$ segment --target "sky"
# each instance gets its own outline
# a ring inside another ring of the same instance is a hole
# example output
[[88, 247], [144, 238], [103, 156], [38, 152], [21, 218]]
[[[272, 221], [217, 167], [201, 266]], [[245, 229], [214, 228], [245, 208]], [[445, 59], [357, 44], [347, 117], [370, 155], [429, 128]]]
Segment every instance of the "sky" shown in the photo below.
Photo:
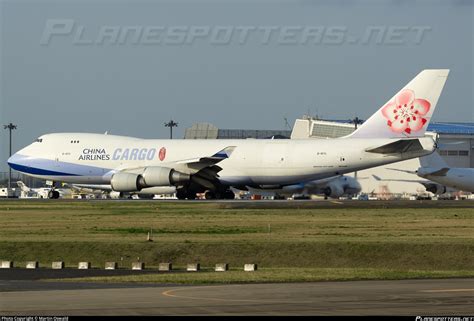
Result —
[[[0, 0], [0, 117], [2, 125], [12, 122], [18, 126], [13, 137], [13, 151], [19, 150], [42, 134], [54, 132], [101, 132], [147, 138], [167, 138], [170, 132], [163, 124], [171, 119], [179, 123], [173, 137], [183, 137], [185, 128], [196, 122], [210, 122], [222, 129], [286, 129], [285, 118], [292, 125], [295, 119], [307, 114], [327, 119], [367, 118], [424, 68], [450, 68], [451, 72], [432, 121], [474, 122], [473, 63], [473, 37], [474, 5], [468, 0], [446, 1], [340, 1], [200, 0], [139, 1], [84, 0], [46, 1]], [[8, 131], [2, 130], [0, 137], [0, 171], [7, 171]]]

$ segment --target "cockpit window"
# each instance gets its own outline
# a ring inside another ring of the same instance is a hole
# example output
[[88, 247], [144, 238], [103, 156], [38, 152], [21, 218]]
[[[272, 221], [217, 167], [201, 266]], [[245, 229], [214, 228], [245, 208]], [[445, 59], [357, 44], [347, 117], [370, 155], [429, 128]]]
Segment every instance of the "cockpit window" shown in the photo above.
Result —
[[35, 139], [37, 140], [35, 141], [40, 143], [44, 140], [42, 138], [38, 138], [39, 139]]

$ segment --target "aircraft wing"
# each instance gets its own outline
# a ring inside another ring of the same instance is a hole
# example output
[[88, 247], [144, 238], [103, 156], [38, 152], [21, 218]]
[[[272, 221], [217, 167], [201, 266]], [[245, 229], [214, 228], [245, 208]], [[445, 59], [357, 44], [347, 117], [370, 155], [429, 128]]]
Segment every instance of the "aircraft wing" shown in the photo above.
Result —
[[424, 182], [428, 182], [427, 180], [413, 179], [389, 179], [381, 178], [381, 177], [374, 174], [372, 174], [372, 176], [376, 181], [391, 182], [410, 182], [423, 184]]
[[395, 168], [386, 168], [386, 169], [394, 171], [404, 172], [406, 173], [415, 174], [416, 176], [417, 172], [416, 171], [404, 170], [399, 169]]

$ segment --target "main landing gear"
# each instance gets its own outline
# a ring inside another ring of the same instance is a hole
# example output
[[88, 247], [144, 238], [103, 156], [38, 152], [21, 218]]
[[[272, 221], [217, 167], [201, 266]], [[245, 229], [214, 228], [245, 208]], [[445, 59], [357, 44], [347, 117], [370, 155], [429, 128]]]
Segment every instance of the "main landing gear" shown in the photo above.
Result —
[[[214, 199], [233, 199], [235, 198], [235, 194], [229, 189], [221, 191], [215, 191], [207, 190], [204, 195], [206, 200], [207, 199], [209, 200]], [[176, 192], [176, 197], [180, 200], [189, 199], [187, 200], [192, 200], [197, 198], [196, 192], [182, 188], [178, 188]]]
[[57, 191], [53, 189], [51, 189], [48, 193], [48, 198], [51, 199], [59, 199], [60, 195], [61, 194]]
[[193, 192], [184, 188], [178, 188], [176, 192], [176, 197], [180, 200], [188, 199], [189, 200], [196, 199], [196, 192]]
[[233, 199], [235, 198], [235, 194], [230, 190], [226, 190], [222, 192], [218, 191], [206, 191], [205, 194], [205, 199]]

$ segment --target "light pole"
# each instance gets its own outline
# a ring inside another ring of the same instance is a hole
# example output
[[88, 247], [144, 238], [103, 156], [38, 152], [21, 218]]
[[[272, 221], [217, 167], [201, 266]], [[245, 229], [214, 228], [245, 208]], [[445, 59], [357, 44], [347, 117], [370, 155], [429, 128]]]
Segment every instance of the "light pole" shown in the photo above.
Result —
[[[8, 129], [9, 131], [9, 157], [13, 156], [12, 155], [12, 130], [13, 130], [17, 129], [17, 125], [12, 124], [14, 123], [9, 123], [8, 125], [4, 125], [4, 129]], [[8, 188], [11, 188], [11, 167], [9, 167], [9, 173]]]
[[163, 125], [166, 127], [169, 127], [170, 129], [170, 139], [173, 139], [173, 127], [178, 127], [178, 123], [177, 123], [172, 120], [171, 120]]
[[357, 129], [359, 124], [362, 124], [363, 122], [364, 121], [360, 119], [356, 116], [355, 118], [350, 120], [350, 122], [354, 124], [355, 125], [355, 129]]

